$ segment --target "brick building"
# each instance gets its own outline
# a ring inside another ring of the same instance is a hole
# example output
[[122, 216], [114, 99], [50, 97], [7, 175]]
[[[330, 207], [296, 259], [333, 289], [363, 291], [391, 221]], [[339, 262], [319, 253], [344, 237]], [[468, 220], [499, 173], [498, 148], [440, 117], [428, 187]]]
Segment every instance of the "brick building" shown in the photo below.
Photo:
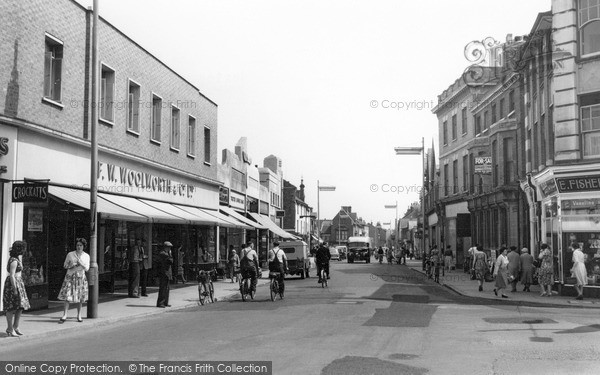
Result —
[[312, 215], [312, 208], [305, 201], [305, 186], [302, 179], [299, 188], [284, 179], [283, 182], [283, 209], [285, 212], [283, 219], [283, 229], [301, 238], [307, 243], [311, 243], [313, 231], [312, 225], [313, 221]]

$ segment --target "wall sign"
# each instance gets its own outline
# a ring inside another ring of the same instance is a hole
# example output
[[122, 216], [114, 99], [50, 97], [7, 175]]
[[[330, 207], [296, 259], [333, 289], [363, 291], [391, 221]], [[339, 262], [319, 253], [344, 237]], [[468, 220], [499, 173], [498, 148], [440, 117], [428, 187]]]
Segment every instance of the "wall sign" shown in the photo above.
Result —
[[14, 183], [12, 189], [11, 194], [12, 198], [12, 202], [16, 203], [33, 202], [47, 202], [48, 192], [48, 184], [40, 182], [27, 182], [23, 183]]
[[219, 201], [220, 205], [229, 205], [229, 199], [230, 201], [229, 194], [229, 188], [221, 186], [219, 189]]
[[492, 159], [491, 155], [486, 157], [475, 157], [474, 160], [474, 173], [477, 174], [491, 174], [492, 172]]
[[539, 186], [541, 191], [545, 198], [557, 192], [557, 187], [554, 179], [549, 179], [549, 180], [542, 182]]
[[556, 184], [559, 192], [562, 193], [580, 192], [595, 191], [600, 191], [600, 175], [591, 175], [589, 176], [565, 177], [560, 178], [556, 178]]
[[229, 204], [231, 207], [240, 209], [240, 210], [244, 211], [246, 207], [245, 208], [246, 203], [245, 199], [245, 195], [236, 192], [230, 189]]

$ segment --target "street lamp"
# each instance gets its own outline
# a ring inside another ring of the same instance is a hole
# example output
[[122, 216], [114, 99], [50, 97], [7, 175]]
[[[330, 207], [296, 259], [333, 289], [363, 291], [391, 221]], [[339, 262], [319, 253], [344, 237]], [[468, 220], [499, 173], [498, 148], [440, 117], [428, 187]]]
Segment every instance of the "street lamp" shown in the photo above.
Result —
[[320, 228], [321, 224], [320, 221], [320, 192], [323, 191], [335, 191], [336, 187], [334, 186], [320, 186], [319, 184], [319, 180], [317, 181], [318, 193], [317, 198], [318, 202], [317, 213], [317, 229], [318, 239], [321, 240], [321, 235]]
[[421, 192], [422, 230], [421, 246], [421, 250], [422, 254], [425, 254], [425, 189], [425, 158], [424, 137], [422, 137], [422, 147], [395, 147], [394, 149], [397, 155], [421, 155], [422, 161], [422, 178], [423, 182]]
[[389, 209], [394, 209], [396, 210], [395, 223], [394, 231], [395, 235], [395, 240], [397, 244], [399, 244], [399, 240], [398, 221], [398, 217], [397, 204], [397, 200], [395, 204], [396, 205], [384, 205], [384, 208]]

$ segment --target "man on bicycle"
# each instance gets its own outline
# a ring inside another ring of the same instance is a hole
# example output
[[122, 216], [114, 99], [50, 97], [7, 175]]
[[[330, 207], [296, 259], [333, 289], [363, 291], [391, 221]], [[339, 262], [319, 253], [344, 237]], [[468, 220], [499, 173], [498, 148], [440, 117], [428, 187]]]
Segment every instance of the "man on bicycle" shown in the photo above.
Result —
[[331, 256], [327, 243], [323, 243], [319, 248], [315, 256], [317, 267], [317, 273], [319, 277], [318, 283], [322, 283], [321, 274], [321, 270], [324, 270], [327, 275], [327, 279], [329, 279], [329, 263]]
[[243, 279], [251, 278], [251, 291], [256, 292], [257, 279], [259, 270], [258, 256], [256, 252], [253, 248], [254, 244], [250, 243], [246, 248], [242, 243], [242, 249], [240, 255], [240, 268], [241, 274]]
[[288, 269], [287, 258], [284, 251], [279, 248], [279, 242], [276, 241], [273, 243], [274, 247], [270, 250], [268, 255], [269, 269], [270, 272], [278, 272], [279, 274], [278, 280], [280, 288], [280, 292], [284, 292], [284, 276]]

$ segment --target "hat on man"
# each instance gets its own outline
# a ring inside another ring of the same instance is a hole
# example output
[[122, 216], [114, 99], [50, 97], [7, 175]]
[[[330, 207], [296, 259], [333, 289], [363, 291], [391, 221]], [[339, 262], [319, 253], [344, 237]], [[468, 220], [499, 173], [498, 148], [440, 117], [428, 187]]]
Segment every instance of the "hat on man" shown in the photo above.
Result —
[[168, 241], [165, 241], [163, 244], [164, 247], [173, 247], [172, 243]]
[[528, 253], [529, 252], [528, 248], [524, 247], [521, 251], [523, 253]]

